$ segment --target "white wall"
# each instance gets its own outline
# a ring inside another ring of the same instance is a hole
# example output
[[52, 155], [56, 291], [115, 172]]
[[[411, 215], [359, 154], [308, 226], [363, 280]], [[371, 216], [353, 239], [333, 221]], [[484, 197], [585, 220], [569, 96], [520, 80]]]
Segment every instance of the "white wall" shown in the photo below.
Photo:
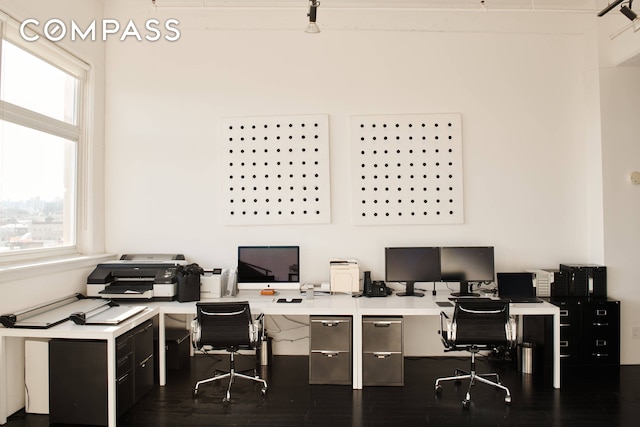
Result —
[[[533, 267], [554, 268], [561, 262], [594, 262], [602, 260], [602, 214], [588, 208], [601, 198], [601, 176], [594, 178], [589, 166], [600, 162], [599, 144], [585, 136], [597, 104], [597, 85], [587, 73], [597, 69], [596, 46], [584, 40], [595, 36], [595, 14], [451, 13], [428, 11], [373, 11], [325, 10], [317, 20], [324, 31], [316, 35], [304, 34], [306, 9], [152, 9], [147, 2], [113, 0], [107, 4], [106, 15], [120, 19], [178, 18], [182, 35], [178, 42], [109, 41], [107, 49], [106, 156], [106, 245], [109, 252], [179, 252], [206, 267], [235, 265], [235, 248], [240, 244], [300, 244], [302, 281], [328, 281], [330, 257], [358, 258], [363, 270], [370, 270], [374, 279], [384, 278], [383, 247], [393, 245], [494, 245], [498, 272]], [[465, 224], [373, 227], [351, 225], [349, 124], [351, 115], [461, 112], [463, 131]], [[324, 225], [231, 227], [221, 223], [220, 202], [222, 185], [220, 119], [229, 116], [314, 114], [329, 114], [330, 126], [332, 223]], [[433, 341], [422, 347], [440, 348], [433, 325]]]
[[640, 170], [640, 124], [638, 120], [638, 100], [640, 96], [640, 67], [620, 67], [601, 70], [602, 134], [604, 184], [605, 253], [608, 277], [608, 288], [610, 296], [621, 300], [621, 345], [622, 363], [638, 363], [637, 355], [640, 350], [640, 340], [632, 338], [632, 328], [636, 327], [640, 328], [640, 292], [638, 292], [640, 269], [638, 262], [638, 242], [640, 242], [640, 187], [631, 183], [629, 176], [631, 172]]

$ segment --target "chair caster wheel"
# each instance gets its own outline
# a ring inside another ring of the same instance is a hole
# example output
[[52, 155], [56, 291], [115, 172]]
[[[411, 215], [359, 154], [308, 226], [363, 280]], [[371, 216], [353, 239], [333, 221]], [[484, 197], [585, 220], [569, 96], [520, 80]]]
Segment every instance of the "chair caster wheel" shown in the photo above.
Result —
[[435, 386], [435, 393], [438, 395], [440, 395], [442, 391], [442, 385], [439, 384]]
[[470, 405], [470, 400], [466, 400], [466, 399], [462, 401], [462, 407], [465, 409], [469, 409]]
[[511, 402], [511, 396], [506, 396], [505, 398], [505, 402], [506, 404], [510, 404]]
[[261, 390], [261, 394], [264, 398], [267, 394], [267, 388], [265, 387], [264, 386]]
[[193, 389], [192, 394], [192, 395], [195, 399], [198, 395], [198, 391], [197, 389]]

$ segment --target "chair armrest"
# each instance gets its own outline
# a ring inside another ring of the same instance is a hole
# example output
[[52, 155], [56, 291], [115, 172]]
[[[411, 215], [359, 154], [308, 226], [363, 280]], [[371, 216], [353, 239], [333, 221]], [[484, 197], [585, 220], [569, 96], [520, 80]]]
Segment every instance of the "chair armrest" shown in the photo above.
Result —
[[446, 350], [451, 347], [452, 329], [452, 323], [449, 317], [444, 311], [440, 311], [440, 331], [441, 339]]
[[264, 314], [262, 313], [256, 317], [250, 325], [250, 338], [251, 344], [258, 347], [265, 333], [264, 326]]
[[194, 318], [191, 322], [191, 341], [194, 348], [198, 349], [200, 348], [201, 328], [200, 324], [197, 319], [198, 318]]
[[506, 335], [509, 346], [511, 348], [515, 347], [517, 340], [517, 323], [515, 317], [510, 316], [506, 325]]

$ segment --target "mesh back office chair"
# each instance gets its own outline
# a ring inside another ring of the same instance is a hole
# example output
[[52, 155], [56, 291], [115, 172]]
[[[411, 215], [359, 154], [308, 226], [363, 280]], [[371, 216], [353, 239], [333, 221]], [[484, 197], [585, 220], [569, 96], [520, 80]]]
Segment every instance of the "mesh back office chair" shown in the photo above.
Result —
[[234, 355], [238, 350], [249, 349], [256, 349], [261, 340], [262, 329], [261, 325], [262, 315], [254, 321], [251, 314], [248, 302], [213, 302], [211, 303], [197, 303], [197, 316], [192, 323], [192, 341], [195, 348], [199, 349], [226, 350], [230, 355], [230, 368], [229, 372], [219, 375], [214, 372], [214, 376], [197, 382], [192, 394], [197, 397], [199, 385], [228, 378], [229, 380], [226, 395], [222, 402], [226, 403], [230, 402], [231, 397], [230, 393], [233, 382], [236, 377], [248, 379], [262, 384], [261, 394], [265, 397], [267, 389], [267, 382], [260, 378], [254, 369], [254, 377], [235, 371]]
[[[475, 356], [480, 350], [489, 350], [499, 346], [513, 348], [516, 341], [516, 323], [509, 313], [509, 303], [498, 301], [465, 301], [456, 303], [452, 320], [442, 311], [441, 316], [441, 336], [446, 351], [458, 351], [465, 350], [471, 353], [470, 371], [468, 372], [456, 369], [452, 377], [438, 378], [435, 383], [435, 390], [438, 395], [442, 392], [441, 382], [448, 381], [460, 381], [464, 379], [469, 379], [469, 385], [464, 399], [462, 403], [464, 408], [468, 408], [470, 404], [470, 395], [471, 387], [478, 381], [506, 391], [505, 403], [511, 403], [511, 395], [509, 389], [502, 384], [497, 373], [480, 375], [476, 373]], [[495, 381], [491, 381], [486, 377], [495, 377]]]

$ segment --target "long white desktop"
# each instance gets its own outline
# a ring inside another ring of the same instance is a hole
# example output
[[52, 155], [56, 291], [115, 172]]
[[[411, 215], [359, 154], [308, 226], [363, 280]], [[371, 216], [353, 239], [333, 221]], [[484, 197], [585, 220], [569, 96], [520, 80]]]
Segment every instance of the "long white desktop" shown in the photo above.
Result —
[[[282, 291], [276, 296], [261, 296], [258, 291], [248, 291], [242, 290], [237, 296], [221, 298], [220, 301], [236, 300], [249, 302], [253, 314], [276, 315], [338, 315], [353, 316], [353, 389], [362, 389], [362, 320], [364, 316], [439, 316], [442, 311], [453, 312], [453, 307], [444, 308], [437, 305], [437, 301], [448, 301], [448, 293], [440, 292], [435, 296], [428, 294], [423, 297], [400, 297], [393, 295], [387, 297], [369, 298], [365, 297], [357, 298], [344, 294], [317, 296], [312, 299], [304, 299], [299, 303], [276, 303], [278, 298], [289, 298], [302, 296], [296, 291]], [[0, 328], [0, 424], [6, 424], [8, 415], [8, 399], [7, 380], [8, 374], [6, 337], [29, 338], [54, 338], [103, 340], [107, 342], [108, 360], [108, 416], [109, 426], [116, 426], [116, 381], [115, 339], [145, 321], [158, 315], [159, 338], [158, 342], [159, 380], [161, 386], [166, 385], [166, 356], [164, 343], [166, 323], [165, 316], [178, 314], [196, 315], [196, 302], [153, 302], [144, 303], [148, 308], [143, 312], [116, 326], [80, 325], [68, 321], [48, 329]], [[532, 304], [511, 304], [510, 309], [512, 315], [540, 315], [553, 316], [553, 388], [560, 388], [560, 311], [558, 306], [545, 302]], [[139, 301], [131, 305], [141, 305]]]
[[[353, 298], [351, 295], [341, 294], [318, 296], [312, 299], [307, 299], [297, 291], [282, 291], [276, 296], [261, 296], [258, 291], [242, 290], [237, 296], [221, 298], [220, 301], [236, 300], [249, 302], [253, 314], [276, 315], [344, 315], [353, 317], [353, 389], [362, 389], [362, 317], [367, 316], [439, 316], [442, 311], [453, 313], [453, 307], [439, 307], [437, 301], [448, 301], [449, 292], [439, 291], [435, 297], [429, 293], [422, 297], [399, 297], [394, 294], [387, 297], [366, 298], [368, 297]], [[560, 388], [560, 308], [547, 302], [542, 303], [511, 303], [510, 308], [511, 315], [544, 315], [553, 316], [553, 388]], [[174, 302], [152, 303], [150, 306], [159, 308], [159, 341], [165, 342], [165, 315], [179, 314], [196, 315], [195, 302], [185, 303]], [[166, 359], [165, 348], [161, 347], [159, 355], [159, 377], [160, 385], [166, 385]], [[303, 298], [301, 303], [277, 303], [278, 298]]]

